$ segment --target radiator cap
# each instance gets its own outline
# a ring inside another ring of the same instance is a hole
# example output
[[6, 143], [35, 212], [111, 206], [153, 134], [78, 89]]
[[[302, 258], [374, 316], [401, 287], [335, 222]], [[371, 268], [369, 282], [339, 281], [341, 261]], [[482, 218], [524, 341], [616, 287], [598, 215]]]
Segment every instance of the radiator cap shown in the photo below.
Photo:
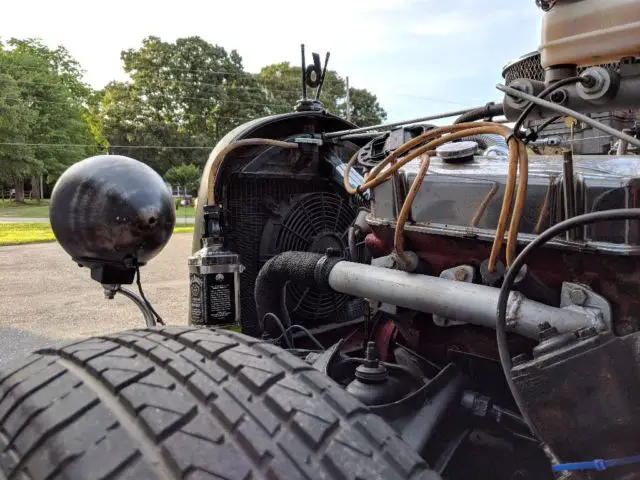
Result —
[[445, 162], [458, 163], [471, 161], [478, 148], [478, 144], [473, 141], [461, 141], [459, 142], [453, 142], [444, 144], [436, 148], [436, 154]]

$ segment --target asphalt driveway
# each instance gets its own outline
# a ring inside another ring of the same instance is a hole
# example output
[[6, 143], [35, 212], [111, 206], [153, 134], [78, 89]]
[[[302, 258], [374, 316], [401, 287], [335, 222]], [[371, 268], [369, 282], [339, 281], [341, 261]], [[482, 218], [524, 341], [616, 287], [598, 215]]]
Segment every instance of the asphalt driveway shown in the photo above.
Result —
[[[0, 247], [0, 361], [29, 352], [38, 346], [51, 341], [79, 338], [145, 326], [140, 312], [132, 302], [119, 295], [112, 300], [105, 300], [101, 286], [90, 278], [89, 271], [76, 265], [57, 243]], [[146, 296], [168, 324], [187, 324], [188, 279], [187, 260], [191, 247], [191, 234], [175, 234], [162, 252], [141, 270], [142, 283]]]

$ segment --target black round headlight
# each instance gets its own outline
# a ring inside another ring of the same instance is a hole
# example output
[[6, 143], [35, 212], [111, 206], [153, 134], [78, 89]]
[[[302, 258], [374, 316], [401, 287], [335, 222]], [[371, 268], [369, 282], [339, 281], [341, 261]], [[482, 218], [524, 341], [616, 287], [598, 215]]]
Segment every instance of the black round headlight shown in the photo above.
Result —
[[50, 219], [53, 232], [63, 249], [78, 263], [85, 266], [108, 265], [116, 267], [145, 264], [162, 250], [170, 238], [174, 228], [176, 215], [171, 193], [161, 177], [147, 165], [128, 157], [113, 155], [102, 155], [89, 158], [74, 164], [64, 172], [55, 185], [51, 196]]

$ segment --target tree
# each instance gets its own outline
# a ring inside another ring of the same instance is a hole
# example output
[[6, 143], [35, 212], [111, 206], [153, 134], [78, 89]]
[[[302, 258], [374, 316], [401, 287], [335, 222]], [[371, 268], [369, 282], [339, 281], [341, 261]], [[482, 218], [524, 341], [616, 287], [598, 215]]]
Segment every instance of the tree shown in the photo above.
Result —
[[0, 183], [18, 186], [16, 193], [16, 200], [24, 201], [24, 192], [21, 182], [33, 173], [42, 170], [42, 164], [35, 158], [33, 149], [29, 144], [29, 139], [31, 132], [30, 127], [34, 121], [34, 112], [20, 98], [20, 90], [15, 80], [5, 74], [0, 74], [0, 166]]
[[[380, 105], [375, 95], [365, 89], [349, 88], [351, 121], [357, 125], [364, 126], [374, 125], [384, 122], [387, 117], [386, 111]], [[346, 100], [341, 106], [341, 114], [346, 117]]]
[[244, 71], [240, 55], [235, 51], [227, 52], [224, 48], [209, 43], [198, 37], [181, 38], [172, 43], [163, 41], [157, 37], [147, 37], [140, 48], [124, 51], [121, 55], [125, 71], [129, 74], [131, 81], [126, 83], [112, 83], [106, 87], [99, 109], [104, 134], [111, 144], [125, 147], [111, 147], [111, 153], [131, 154], [163, 174], [173, 166], [188, 163], [203, 165], [213, 145], [234, 126], [269, 113], [265, 94], [254, 77]]
[[[291, 111], [302, 96], [301, 77], [301, 67], [291, 66], [289, 62], [284, 62], [277, 64], [269, 65], [262, 68], [258, 76], [260, 83], [266, 91], [271, 105], [270, 109], [271, 113], [285, 113]], [[380, 105], [375, 95], [365, 89], [350, 88], [351, 117], [354, 123], [365, 126], [383, 122], [386, 118], [386, 112]], [[346, 82], [336, 71], [328, 70], [325, 77], [325, 82], [321, 92], [320, 100], [328, 111], [346, 118]], [[309, 90], [308, 95], [315, 94], [315, 90]]]
[[51, 182], [68, 166], [96, 151], [97, 144], [87, 123], [87, 100], [91, 90], [81, 80], [82, 73], [79, 65], [62, 46], [51, 50], [36, 39], [12, 39], [0, 47], [0, 70], [14, 81], [13, 86], [5, 82], [4, 100], [20, 104], [31, 112], [26, 117], [17, 106], [12, 111], [16, 118], [7, 121], [20, 126], [22, 147], [19, 154], [11, 153], [13, 168], [0, 171], [5, 180], [9, 177], [16, 187], [17, 200], [21, 200], [20, 194], [24, 180], [31, 177], [33, 183], [37, 183], [39, 175], [46, 174]]
[[188, 194], [195, 196], [198, 190], [202, 173], [200, 168], [192, 164], [185, 164], [172, 167], [165, 173], [164, 178], [166, 182], [173, 186], [178, 186], [185, 189]]
[[[269, 65], [262, 68], [258, 75], [259, 82], [265, 88], [270, 105], [270, 112], [274, 114], [291, 112], [302, 96], [301, 77], [301, 66], [291, 66], [289, 62], [283, 62], [277, 64]], [[325, 80], [320, 99], [327, 110], [334, 113], [339, 113], [340, 109], [339, 105], [345, 98], [346, 86], [344, 81], [335, 71], [327, 70]], [[308, 90], [308, 96], [315, 95], [315, 90]]]
[[[291, 112], [301, 96], [300, 78], [302, 70], [286, 62], [264, 67], [258, 75], [245, 72], [240, 54], [209, 43], [198, 37], [179, 38], [174, 42], [166, 42], [157, 37], [151, 36], [144, 39], [140, 47], [123, 51], [121, 57], [124, 68], [130, 78], [128, 82], [111, 82], [100, 94], [100, 99], [91, 111], [96, 121], [89, 121], [94, 136], [104, 135], [109, 144], [110, 153], [131, 156], [148, 164], [162, 175], [175, 166], [189, 163], [202, 168], [214, 145], [231, 129], [240, 124], [266, 115]], [[328, 71], [321, 99], [329, 111], [344, 115], [346, 93], [344, 80], [334, 71]], [[355, 119], [377, 123], [387, 115], [369, 91], [353, 89]]]

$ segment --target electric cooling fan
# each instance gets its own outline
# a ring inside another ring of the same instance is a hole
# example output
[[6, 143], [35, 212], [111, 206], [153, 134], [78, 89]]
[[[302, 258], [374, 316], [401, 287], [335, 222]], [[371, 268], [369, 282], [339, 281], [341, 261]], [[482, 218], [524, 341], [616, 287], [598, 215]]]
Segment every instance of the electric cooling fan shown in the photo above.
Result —
[[[324, 253], [331, 249], [349, 261], [348, 230], [357, 214], [357, 208], [350, 204], [348, 199], [335, 193], [327, 192], [317, 192], [292, 197], [288, 203], [279, 206], [264, 228], [261, 245], [261, 260], [265, 261], [276, 254], [287, 251], [302, 251], [318, 253]], [[313, 326], [326, 323], [352, 320], [362, 313], [362, 300], [354, 300], [345, 295], [332, 292], [319, 291], [289, 284], [286, 291], [287, 305], [292, 322]]]

